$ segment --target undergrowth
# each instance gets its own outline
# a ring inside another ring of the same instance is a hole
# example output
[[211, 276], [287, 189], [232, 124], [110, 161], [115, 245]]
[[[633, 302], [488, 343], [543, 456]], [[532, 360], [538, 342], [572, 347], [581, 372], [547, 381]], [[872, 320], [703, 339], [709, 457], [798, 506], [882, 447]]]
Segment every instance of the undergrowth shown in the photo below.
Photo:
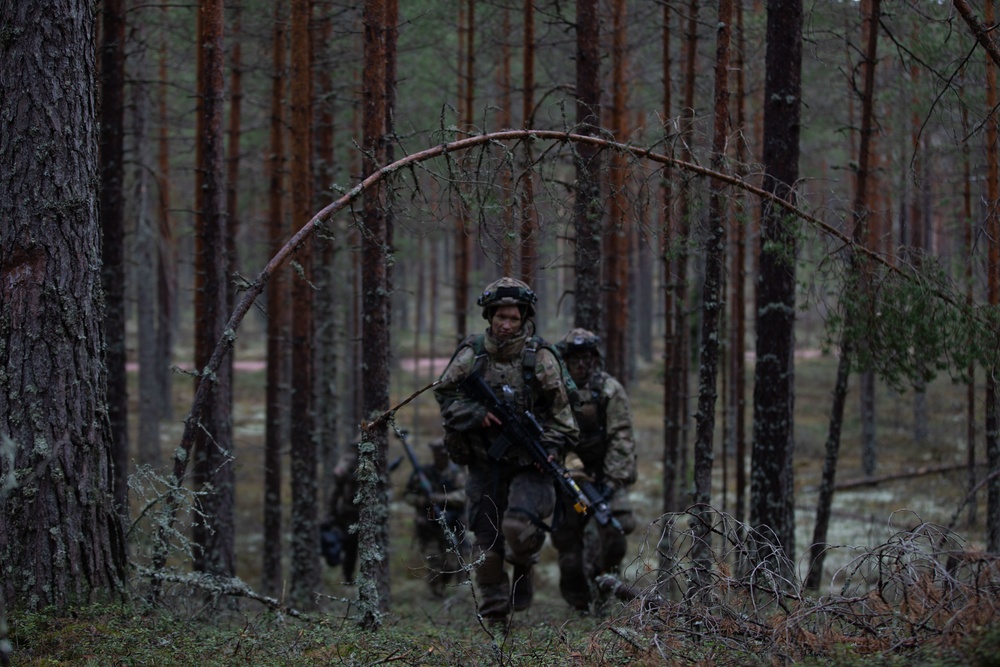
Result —
[[666, 515], [646, 532], [633, 571], [645, 572], [629, 582], [609, 575], [594, 582], [600, 605], [587, 615], [569, 615], [565, 609], [540, 605], [500, 628], [479, 623], [467, 583], [455, 587], [450, 596], [419, 613], [393, 614], [379, 631], [362, 630], [356, 606], [329, 603], [321, 612], [299, 613], [254, 592], [237, 580], [213, 581], [179, 576], [163, 579], [156, 605], [145, 603], [138, 588], [130, 604], [86, 606], [67, 612], [10, 613], [14, 665], [153, 666], [194, 665], [316, 666], [321, 665], [484, 665], [538, 667], [562, 665], [729, 665], [747, 667], [785, 665], [894, 667], [902, 665], [1000, 667], [1000, 571], [995, 557], [971, 550], [953, 532], [927, 523], [900, 532], [876, 548], [851, 548], [855, 556], [833, 578], [838, 588], [822, 595], [801, 588], [793, 565], [758, 534], [721, 512], [698, 511], [697, 520], [707, 522], [710, 530], [696, 534], [682, 527], [691, 525], [692, 514]]

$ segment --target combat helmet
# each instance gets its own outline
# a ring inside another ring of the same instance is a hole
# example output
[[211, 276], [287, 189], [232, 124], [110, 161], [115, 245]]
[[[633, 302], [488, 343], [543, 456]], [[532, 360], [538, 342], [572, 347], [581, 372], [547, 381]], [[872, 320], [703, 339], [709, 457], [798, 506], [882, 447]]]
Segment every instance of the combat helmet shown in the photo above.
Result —
[[505, 276], [489, 284], [479, 297], [476, 304], [483, 308], [482, 315], [484, 319], [489, 320], [491, 311], [499, 306], [514, 305], [520, 307], [524, 318], [533, 317], [535, 313], [534, 305], [538, 299], [535, 294], [527, 284], [519, 280]]
[[562, 355], [565, 356], [587, 352], [594, 352], [603, 360], [604, 356], [601, 347], [601, 338], [596, 334], [586, 329], [577, 327], [573, 329], [557, 344], [557, 348]]

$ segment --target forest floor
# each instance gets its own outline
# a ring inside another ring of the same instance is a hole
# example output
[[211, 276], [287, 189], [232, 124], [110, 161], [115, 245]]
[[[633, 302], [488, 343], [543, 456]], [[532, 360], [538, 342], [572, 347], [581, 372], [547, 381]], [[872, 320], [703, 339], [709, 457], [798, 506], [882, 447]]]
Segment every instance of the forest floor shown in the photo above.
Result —
[[[836, 494], [829, 542], [839, 546], [828, 555], [822, 590], [808, 597], [796, 587], [778, 595], [742, 588], [746, 579], [731, 569], [733, 553], [744, 547], [731, 538], [735, 461], [731, 453], [717, 453], [713, 498], [720, 538], [714, 545], [719, 583], [714, 601], [700, 615], [682, 600], [660, 599], [653, 584], [662, 562], [658, 548], [664, 525], [661, 504], [662, 395], [654, 367], [642, 365], [631, 388], [641, 474], [631, 496], [641, 528], [632, 536], [623, 579], [642, 595], [639, 602], [611, 601], [595, 613], [580, 615], [560, 599], [554, 548], [546, 544], [536, 575], [536, 598], [530, 610], [516, 614], [506, 631], [478, 623], [473, 589], [465, 583], [449, 587], [443, 600], [430, 596], [411, 531], [412, 510], [400, 500], [409, 469], [405, 463], [393, 473], [390, 527], [391, 605], [380, 632], [362, 632], [357, 626], [356, 586], [344, 583], [340, 571], [325, 567], [320, 609], [301, 621], [274, 607], [242, 599], [225, 605], [180, 586], [153, 608], [134, 598], [130, 605], [80, 608], [71, 618], [11, 613], [11, 631], [16, 665], [328, 665], [402, 664], [407, 665], [778, 665], [796, 663], [822, 665], [996, 665], [1000, 659], [1000, 626], [977, 612], [973, 597], [985, 590], [990, 612], [999, 598], [996, 565], [978, 558], [984, 547], [985, 495], [981, 492], [972, 524], [962, 504], [967, 491], [964, 388], [941, 377], [927, 388], [929, 439], [918, 445], [912, 440], [914, 396], [879, 388], [878, 417], [878, 484], [860, 483], [858, 410], [847, 409], [837, 481], [859, 480], [859, 484]], [[276, 548], [261, 541], [264, 367], [240, 360], [235, 388], [235, 428], [237, 467], [238, 576], [252, 588], [259, 585], [263, 550]], [[796, 368], [796, 486], [797, 546], [794, 581], [805, 575], [836, 360], [824, 355], [804, 355]], [[979, 573], [941, 592], [939, 581], [912, 574], [934, 562], [936, 540], [946, 535], [949, 553], [974, 561]], [[422, 444], [435, 435], [439, 418], [432, 396], [423, 394], [395, 415], [422, 457], [428, 455]], [[431, 381], [438, 367], [402, 368], [395, 381], [392, 400], [401, 401]], [[163, 455], [176, 448], [191, 388], [177, 383], [176, 422], [163, 424]], [[679, 514], [674, 525], [685, 531], [692, 517]], [[390, 459], [402, 454], [400, 443], [391, 437]], [[716, 429], [726, 429], [721, 414]], [[855, 392], [847, 405], [857, 407]]]

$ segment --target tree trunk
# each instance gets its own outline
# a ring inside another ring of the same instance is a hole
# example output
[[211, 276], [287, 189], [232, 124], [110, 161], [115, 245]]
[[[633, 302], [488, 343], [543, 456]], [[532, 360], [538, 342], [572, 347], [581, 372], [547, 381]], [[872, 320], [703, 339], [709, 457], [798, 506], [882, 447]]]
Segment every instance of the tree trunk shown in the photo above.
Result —
[[[0, 75], [0, 180], [0, 309], [0, 452], [0, 479], [18, 481], [0, 490], [0, 558], [5, 574], [0, 580], [0, 595], [11, 607], [38, 610], [51, 605], [62, 609], [86, 601], [125, 594], [126, 556], [122, 522], [114, 496], [114, 438], [108, 412], [101, 260], [101, 225], [96, 187], [100, 176], [95, 91], [95, 4], [81, 0], [52, 0], [28, 3], [17, 0], [0, 0], [0, 13], [12, 38], [3, 42]], [[43, 81], [59, 81], [59, 86], [38, 85]]]
[[[998, 152], [998, 138], [997, 123], [992, 119], [986, 124], [987, 132], [987, 218], [986, 223], [988, 243], [987, 281], [988, 303], [995, 308], [1000, 304], [1000, 209], [1000, 156]], [[997, 368], [989, 368], [986, 376], [985, 399], [985, 428], [987, 461], [990, 475], [1000, 471], [1000, 421], [998, 399]], [[1000, 477], [995, 477], [987, 486], [987, 551], [994, 554], [1000, 553]], [[997, 105], [996, 64], [987, 58], [986, 66], [987, 80], [986, 100], [987, 108], [994, 109]], [[993, 25], [995, 13], [993, 0], [985, 0], [985, 20], [988, 25]]]
[[[158, 115], [158, 204], [159, 238], [157, 264], [157, 364], [155, 368], [159, 385], [160, 419], [171, 419], [173, 415], [172, 396], [173, 385], [171, 364], [174, 339], [177, 283], [176, 250], [170, 206], [171, 193], [169, 137], [169, 121], [167, 103], [170, 92], [167, 62], [167, 40], [165, 31], [161, 31], [159, 52]], [[161, 9], [162, 19], [166, 24], [169, 8], [165, 4]]]
[[[312, 246], [298, 258], [301, 273], [292, 281], [292, 306], [294, 314], [291, 326], [292, 365], [291, 448], [290, 476], [296, 481], [292, 486], [291, 530], [292, 534], [291, 597], [295, 604], [308, 608], [315, 606], [314, 593], [318, 588], [321, 576], [319, 556], [317, 465], [317, 448], [313, 436], [314, 425], [313, 322]], [[291, 0], [291, 170], [292, 226], [297, 231], [311, 218], [312, 182], [310, 158], [312, 150], [311, 123], [312, 92], [311, 87], [310, 0]]]
[[[719, 345], [724, 296], [723, 273], [725, 258], [727, 215], [723, 183], [712, 179], [710, 186], [709, 227], [705, 250], [705, 275], [703, 293], [702, 330], [699, 371], [699, 395], [694, 448], [695, 512], [696, 516], [709, 510], [712, 500], [711, 487], [714, 456], [714, 429], [717, 398]], [[726, 148], [729, 136], [729, 77], [732, 12], [732, 0], [719, 0], [716, 40], [714, 115], [712, 166], [714, 171], [723, 173], [726, 167]], [[706, 518], [693, 526], [693, 557], [699, 564], [696, 570], [700, 585], [708, 584], [707, 572], [710, 566], [711, 538], [711, 522]]]
[[[606, 362], [607, 371], [625, 384], [628, 377], [627, 359], [628, 305], [629, 296], [628, 273], [629, 254], [628, 232], [630, 227], [626, 213], [627, 204], [625, 192], [625, 155], [616, 151], [610, 156], [610, 199], [604, 251], [605, 263], [605, 298], [604, 302]], [[622, 142], [626, 141], [627, 126], [626, 107], [627, 100], [625, 51], [626, 35], [626, 8], [624, 0], [613, 0], [612, 56], [612, 99], [610, 125], [617, 141]]]
[[[880, 0], [863, 0], [861, 7], [863, 21], [862, 40], [864, 47], [863, 73], [864, 77], [861, 101], [861, 126], [854, 202], [852, 206], [854, 222], [853, 240], [860, 245], [866, 243], [870, 213], [869, 188], [871, 178], [872, 142], [875, 130], [874, 117], [874, 92], [880, 6]], [[840, 343], [840, 356], [832, 406], [813, 537], [810, 549], [810, 568], [805, 581], [807, 588], [818, 590], [821, 583], [827, 546], [827, 535], [834, 491], [844, 410], [852, 361], [852, 343], [845, 336]], [[850, 276], [860, 281], [867, 280], [862, 273], [866, 268], [859, 263], [856, 255], [852, 255], [849, 267]]]
[[[735, 233], [733, 262], [731, 271], [732, 281], [730, 409], [733, 421], [732, 436], [732, 449], [735, 454], [735, 492], [734, 515], [738, 521], [745, 521], [746, 493], [745, 377], [746, 373], [746, 254], [748, 222], [744, 218], [752, 208], [746, 206], [746, 197], [739, 195], [737, 202], [737, 214], [733, 228]], [[737, 79], [737, 163], [745, 176], [750, 157], [747, 138], [749, 130], [745, 116], [746, 103], [745, 94], [745, 48], [742, 3], [735, 3], [737, 39], [735, 70]]]
[[[156, 277], [158, 262], [156, 250], [158, 243], [157, 232], [149, 195], [150, 177], [150, 144], [147, 132], [150, 112], [147, 65], [145, 48], [133, 50], [130, 61], [130, 74], [134, 82], [132, 86], [132, 132], [134, 139], [134, 205], [136, 225], [134, 245], [135, 249], [136, 312], [139, 375], [137, 463], [159, 469], [162, 463], [160, 440], [160, 401], [164, 400], [161, 391], [160, 371], [157, 367], [163, 364], [157, 340], [157, 308]], [[137, 11], [133, 16], [132, 34], [138, 43], [145, 44], [146, 32]]]
[[[678, 364], [680, 360], [680, 348], [675, 310], [677, 306], [678, 277], [674, 271], [678, 263], [674, 257], [677, 237], [673, 191], [669, 167], [665, 165], [663, 185], [663, 221], [661, 235], [661, 253], [663, 262], [664, 290], [664, 387], [663, 400], [664, 422], [662, 511], [666, 513], [675, 511], [678, 507], [677, 489], [680, 442], [680, 382]], [[671, 115], [671, 77], [672, 63], [670, 45], [670, 7], [664, 3], [663, 12], [662, 40], [664, 95], [663, 113], [666, 119]]]
[[128, 435], [127, 421], [128, 411], [127, 380], [126, 372], [124, 228], [124, 99], [125, 77], [125, 9], [123, 0], [106, 0], [103, 4], [101, 59], [100, 150], [101, 173], [100, 206], [102, 230], [102, 279], [105, 295], [106, 362], [108, 370], [108, 407], [113, 439], [114, 477], [115, 500], [123, 512], [127, 511]]
[[[364, 420], [370, 420], [389, 409], [389, 307], [386, 204], [384, 188], [366, 192], [363, 202], [362, 271], [362, 364], [365, 369], [362, 385]], [[388, 527], [387, 425], [380, 419], [373, 428], [364, 427], [363, 442], [359, 446], [358, 478], [360, 483], [359, 544], [360, 565], [359, 594], [363, 626], [370, 629], [381, 627], [383, 616], [390, 607], [390, 583]], [[364, 0], [364, 19], [363, 144], [365, 150], [362, 171], [366, 175], [373, 173], [384, 162], [387, 118], [386, 91], [388, 14], [385, 0]]]
[[[769, 529], [787, 558], [794, 559], [794, 491], [792, 465], [793, 449], [795, 281], [796, 246], [794, 220], [769, 202], [763, 205], [757, 301], [757, 330], [751, 482], [751, 525], [758, 529]], [[793, 200], [798, 173], [801, 94], [802, 0], [776, 0], [767, 7], [766, 81], [764, 97], [763, 188], [783, 199]]]
[[[530, 141], [524, 145], [524, 156], [521, 185], [520, 272], [520, 280], [539, 289], [536, 283], [538, 244], [538, 232], [534, 200], [533, 157]], [[533, 126], [535, 75], [535, 40], [533, 0], [524, 0], [523, 10], [524, 20], [522, 127], [527, 130]]]
[[[197, 139], [200, 146], [197, 172], [201, 175], [201, 206], [198, 211], [196, 237], [196, 290], [200, 297], [200, 307], [197, 311], [195, 335], [195, 368], [206, 368], [216, 344], [221, 340], [228, 317], [228, 270], [223, 119], [224, 97], [223, 0], [202, 0], [200, 13], [201, 37], [197, 46], [202, 52], [199, 80], [201, 132]], [[232, 454], [232, 388], [231, 364], [222, 364], [213, 377], [201, 377], [196, 383], [211, 382], [211, 391], [200, 421], [202, 425], [195, 443], [193, 478], [199, 494], [197, 502], [199, 510], [194, 518], [195, 569], [225, 576], [235, 575], [235, 475]]]
[[[265, 594], [275, 596], [282, 591], [282, 452], [285, 442], [288, 405], [287, 345], [286, 340], [288, 325], [287, 318], [288, 287], [284, 270], [273, 275], [267, 287], [267, 312], [266, 424], [265, 429], [263, 531], [264, 542], [262, 572], [262, 588]], [[286, 44], [286, 18], [283, 3], [278, 1], [275, 5], [272, 53], [273, 71], [272, 76], [268, 203], [268, 240], [273, 255], [283, 244], [286, 236], [284, 176], [286, 159], [284, 146], [285, 126], [284, 112]]]
[[[580, 145], [575, 153], [576, 181], [576, 195], [574, 203], [575, 249], [574, 326], [584, 328], [596, 333], [602, 333], [601, 237], [603, 216], [600, 179], [601, 167], [601, 154], [597, 147]], [[577, 21], [576, 72], [576, 115], [577, 131], [582, 134], [596, 135], [601, 121], [600, 48], [600, 20], [597, 0], [576, 0]]]

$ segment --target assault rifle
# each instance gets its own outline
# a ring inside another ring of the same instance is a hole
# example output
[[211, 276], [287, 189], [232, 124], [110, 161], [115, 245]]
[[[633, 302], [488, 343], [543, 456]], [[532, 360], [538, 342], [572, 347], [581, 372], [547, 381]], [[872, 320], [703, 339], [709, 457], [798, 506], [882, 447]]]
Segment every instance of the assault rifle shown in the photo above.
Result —
[[624, 534], [622, 526], [614, 516], [605, 497], [593, 484], [585, 483], [581, 487], [570, 475], [569, 471], [559, 463], [551, 459], [539, 440], [544, 430], [535, 416], [527, 409], [521, 416], [509, 401], [501, 400], [483, 379], [477, 369], [460, 382], [459, 388], [468, 396], [484, 405], [488, 411], [500, 419], [502, 431], [489, 448], [488, 455], [494, 460], [500, 460], [512, 445], [517, 444], [526, 450], [542, 471], [556, 482], [558, 489], [573, 501], [573, 509], [580, 514], [592, 513], [599, 524], [611, 526]]
[[401, 443], [417, 477], [419, 486], [421, 490], [427, 496], [433, 519], [438, 522], [444, 513], [436, 504], [430, 502], [430, 498], [435, 491], [433, 486], [424, 473], [412, 448], [406, 439], [407, 431], [403, 430], [397, 429], [396, 434]]

